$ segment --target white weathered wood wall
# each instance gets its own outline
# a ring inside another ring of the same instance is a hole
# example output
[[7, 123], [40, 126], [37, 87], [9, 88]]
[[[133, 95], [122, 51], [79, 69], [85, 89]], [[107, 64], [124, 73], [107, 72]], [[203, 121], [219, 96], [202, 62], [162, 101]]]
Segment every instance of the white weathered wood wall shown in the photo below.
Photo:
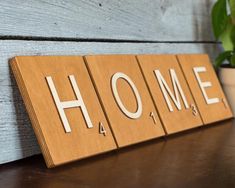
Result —
[[19, 159], [39, 153], [40, 151], [29, 121], [29, 119], [14, 79], [9, 68], [9, 59], [17, 55], [74, 55], [97, 54], [112, 54], [119, 53], [124, 54], [163, 53], [208, 53], [213, 59], [218, 52], [218, 46], [214, 41], [211, 30], [210, 15], [210, 10], [215, 0], [106, 0], [0, 0], [0, 163], [3, 163]]

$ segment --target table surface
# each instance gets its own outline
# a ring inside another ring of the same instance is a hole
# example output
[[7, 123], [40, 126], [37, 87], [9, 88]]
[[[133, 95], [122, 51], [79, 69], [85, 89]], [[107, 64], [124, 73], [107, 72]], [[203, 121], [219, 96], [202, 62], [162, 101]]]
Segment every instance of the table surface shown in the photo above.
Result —
[[205, 188], [210, 187], [217, 188], [226, 187], [230, 188], [235, 187], [235, 120], [225, 121], [209, 125], [173, 135], [163, 138], [153, 140], [124, 148], [104, 154], [85, 159], [62, 166], [51, 169], [46, 168], [42, 155], [35, 156], [7, 164], [0, 165], [0, 187], [41, 187], [45, 188], [50, 187], [74, 187], [78, 188], [101, 187], [135, 187], [133, 188], [142, 187], [146, 188], [155, 187], [166, 188], [170, 187], [191, 188]]

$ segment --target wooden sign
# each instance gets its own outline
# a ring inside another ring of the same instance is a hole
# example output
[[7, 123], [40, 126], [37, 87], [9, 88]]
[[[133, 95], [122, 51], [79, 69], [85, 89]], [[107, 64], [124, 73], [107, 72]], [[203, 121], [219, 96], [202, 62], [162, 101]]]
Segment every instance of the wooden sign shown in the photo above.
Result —
[[214, 70], [210, 61], [207, 55], [177, 55], [180, 64], [192, 93], [202, 117], [204, 124], [210, 123], [233, 117], [232, 113], [226, 98], [223, 92]]
[[104, 108], [115, 138], [119, 147], [121, 147], [140, 142], [165, 135], [161, 124], [144, 80], [134, 55], [101, 55], [99, 56], [85, 56], [86, 61], [93, 80]]
[[199, 126], [221, 120], [233, 117], [232, 113], [207, 55], [141, 55], [137, 56], [131, 55], [98, 55], [96, 56], [28, 56], [15, 57], [11, 62], [11, 66], [25, 104], [40, 146], [48, 167], [52, 167], [83, 158], [147, 140]]
[[75, 57], [71, 56], [65, 57], [58, 57], [37, 56], [33, 57], [15, 57], [11, 63], [12, 68], [22, 95], [40, 146], [48, 167], [52, 167], [82, 158], [115, 149], [116, 145], [106, 119], [104, 115], [82, 57]]
[[138, 55], [137, 58], [139, 62], [141, 68], [145, 77], [151, 94], [164, 126], [167, 133], [169, 134], [200, 126], [203, 124], [199, 113], [194, 100], [191, 94], [186, 81], [184, 78], [183, 74], [177, 61], [176, 56], [172, 55]]

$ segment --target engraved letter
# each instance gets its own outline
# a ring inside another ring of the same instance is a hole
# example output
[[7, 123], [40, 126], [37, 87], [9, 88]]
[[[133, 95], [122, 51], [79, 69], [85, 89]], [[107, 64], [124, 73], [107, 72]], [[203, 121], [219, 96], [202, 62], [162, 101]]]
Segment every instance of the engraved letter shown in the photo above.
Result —
[[[158, 81], [161, 89], [162, 91], [167, 104], [170, 111], [173, 112], [173, 108], [170, 101], [168, 97], [168, 95], [169, 94], [171, 98], [175, 104], [178, 109], [178, 110], [182, 110], [181, 105], [179, 97], [179, 92], [181, 96], [184, 103], [186, 109], [190, 108], [189, 107], [185, 96], [180, 84], [176, 75], [175, 70], [171, 69], [170, 70], [171, 80], [172, 80], [175, 96], [174, 96], [166, 82], [159, 70], [156, 70], [154, 71]], [[168, 92], [168, 94], [166, 93]]]
[[67, 117], [66, 117], [64, 109], [71, 108], [80, 107], [82, 112], [88, 128], [92, 128], [93, 126], [87, 111], [86, 107], [84, 103], [75, 79], [74, 75], [69, 75], [69, 79], [73, 90], [77, 99], [77, 100], [61, 102], [59, 98], [58, 94], [51, 76], [47, 76], [46, 79], [52, 95], [58, 111], [62, 122], [66, 133], [71, 132], [71, 130]]
[[[140, 117], [142, 113], [142, 103], [141, 98], [137, 89], [135, 85], [132, 81], [126, 74], [119, 72], [118, 72], [114, 74], [111, 79], [111, 86], [113, 94], [118, 105], [124, 114], [128, 117], [132, 119], [136, 119]], [[118, 93], [117, 88], [117, 81], [119, 78], [124, 79], [129, 84], [135, 95], [137, 103], [137, 108], [136, 112], [131, 112], [126, 109], [121, 100]]]
[[206, 72], [206, 68], [204, 67], [194, 67], [193, 70], [199, 85], [201, 89], [203, 95], [205, 99], [207, 104], [209, 104], [218, 103], [219, 101], [219, 99], [217, 98], [208, 98], [208, 96], [205, 90], [205, 88], [210, 87], [212, 86], [211, 82], [202, 82], [199, 75], [200, 72]]

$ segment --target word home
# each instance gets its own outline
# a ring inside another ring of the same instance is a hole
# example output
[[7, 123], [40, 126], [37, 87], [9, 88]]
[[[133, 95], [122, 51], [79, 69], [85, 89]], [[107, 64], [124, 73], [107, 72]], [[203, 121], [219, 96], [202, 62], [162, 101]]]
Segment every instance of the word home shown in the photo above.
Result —
[[85, 56], [20, 56], [12, 59], [11, 66], [27, 110], [44, 157], [48, 167], [52, 167], [122, 147], [200, 126], [232, 117], [231, 111], [212, 66], [207, 55], [200, 54], [194, 55], [107, 55]]

